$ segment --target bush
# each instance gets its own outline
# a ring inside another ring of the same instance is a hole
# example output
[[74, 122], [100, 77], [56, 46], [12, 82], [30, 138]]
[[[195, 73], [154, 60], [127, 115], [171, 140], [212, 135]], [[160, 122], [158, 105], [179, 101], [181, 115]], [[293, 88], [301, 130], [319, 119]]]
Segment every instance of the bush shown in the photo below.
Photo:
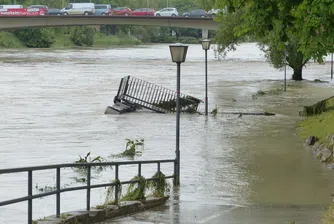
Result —
[[32, 48], [49, 48], [55, 41], [55, 34], [54, 29], [50, 28], [29, 28], [27, 29], [19, 30], [14, 32], [15, 36], [26, 46]]
[[82, 46], [86, 45], [87, 46], [91, 46], [94, 44], [94, 40], [95, 34], [96, 32], [94, 27], [77, 27], [72, 31], [71, 35], [71, 39], [74, 44], [78, 46]]
[[198, 38], [193, 37], [179, 37], [179, 41], [180, 43], [189, 44], [197, 44], [201, 42], [197, 39]]
[[132, 35], [143, 42], [149, 42], [151, 41], [151, 37], [147, 29], [141, 26], [137, 26], [132, 29]]
[[16, 36], [14, 36], [14, 34], [7, 32], [0, 32], [0, 48], [18, 48], [23, 47], [23, 46]]

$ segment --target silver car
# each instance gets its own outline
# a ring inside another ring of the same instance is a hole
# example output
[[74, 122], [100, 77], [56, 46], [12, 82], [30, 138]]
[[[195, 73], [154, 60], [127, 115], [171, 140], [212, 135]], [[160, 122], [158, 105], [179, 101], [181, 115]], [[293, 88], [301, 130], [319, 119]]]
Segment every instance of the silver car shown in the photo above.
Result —
[[178, 16], [179, 14], [176, 8], [164, 8], [158, 11], [156, 11], [154, 15], [157, 16]]

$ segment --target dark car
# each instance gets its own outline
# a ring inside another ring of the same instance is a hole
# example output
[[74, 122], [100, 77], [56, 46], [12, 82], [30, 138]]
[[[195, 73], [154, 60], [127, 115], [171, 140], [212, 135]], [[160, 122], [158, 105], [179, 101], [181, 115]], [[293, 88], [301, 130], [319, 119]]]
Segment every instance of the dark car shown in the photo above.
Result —
[[47, 15], [61, 15], [61, 9], [51, 8], [50, 10], [49, 8]]
[[182, 16], [187, 17], [206, 17], [208, 16], [206, 11], [202, 9], [194, 9], [196, 10], [191, 10], [193, 11], [183, 13]]
[[150, 8], [139, 8], [132, 12], [132, 16], [154, 16], [154, 12], [155, 13], [154, 9]]
[[111, 5], [105, 4], [95, 4], [95, 15], [111, 15], [112, 11]]

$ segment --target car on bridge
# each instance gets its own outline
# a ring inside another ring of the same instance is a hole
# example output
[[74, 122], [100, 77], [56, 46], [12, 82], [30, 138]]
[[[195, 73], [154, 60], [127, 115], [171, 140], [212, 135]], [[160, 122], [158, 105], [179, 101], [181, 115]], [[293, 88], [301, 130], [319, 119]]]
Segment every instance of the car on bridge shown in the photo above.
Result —
[[121, 15], [125, 16], [132, 15], [132, 12], [130, 8], [126, 7], [118, 7], [113, 9], [111, 14], [114, 15]]
[[47, 15], [61, 15], [61, 9], [53, 8], [49, 8], [51, 9], [48, 9]]
[[112, 11], [111, 5], [105, 4], [95, 4], [95, 15], [111, 15]]
[[95, 11], [95, 4], [93, 3], [69, 3], [65, 8], [61, 9], [61, 14], [64, 15], [94, 15]]
[[48, 6], [44, 5], [31, 5], [27, 8], [30, 9], [35, 9], [44, 10], [45, 14], [48, 14], [48, 9], [49, 11]]
[[197, 9], [187, 12], [183, 13], [182, 16], [187, 17], [207, 17], [208, 15], [206, 11], [202, 9]]
[[150, 8], [139, 8], [132, 12], [132, 16], [154, 16], [154, 12], [155, 13], [154, 9]]
[[23, 5], [0, 5], [0, 9], [14, 9], [23, 8]]
[[164, 8], [160, 10], [156, 12], [155, 11], [155, 16], [178, 16], [179, 14], [176, 8]]

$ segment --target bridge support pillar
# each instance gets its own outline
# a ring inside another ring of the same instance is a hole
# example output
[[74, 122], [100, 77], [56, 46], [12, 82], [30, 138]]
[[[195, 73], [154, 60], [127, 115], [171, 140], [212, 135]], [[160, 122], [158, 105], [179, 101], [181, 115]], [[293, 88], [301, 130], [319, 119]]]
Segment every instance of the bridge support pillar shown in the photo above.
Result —
[[208, 39], [208, 30], [206, 29], [202, 29], [202, 39]]

